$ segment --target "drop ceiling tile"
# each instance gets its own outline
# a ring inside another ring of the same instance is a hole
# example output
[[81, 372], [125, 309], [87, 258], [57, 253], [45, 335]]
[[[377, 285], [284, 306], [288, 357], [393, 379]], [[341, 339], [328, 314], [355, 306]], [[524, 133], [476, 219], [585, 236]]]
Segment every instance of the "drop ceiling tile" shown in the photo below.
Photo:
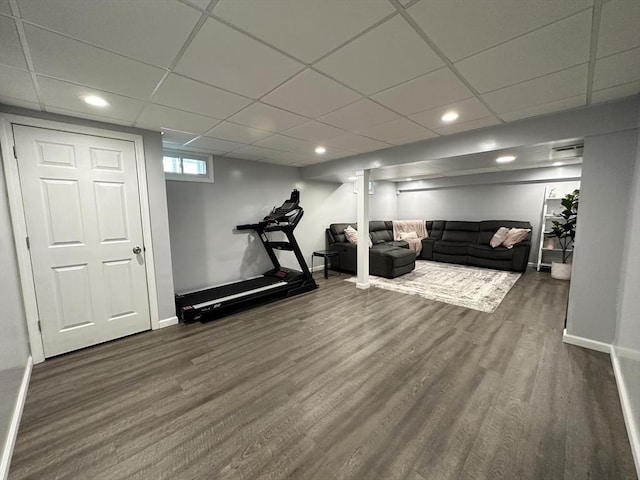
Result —
[[225, 154], [224, 156], [230, 158], [234, 158], [242, 160], [255, 161], [259, 160], [264, 157], [262, 157], [262, 156], [239, 153], [239, 151], [233, 151], [235, 152], [230, 152]]
[[408, 24], [402, 17], [398, 15], [348, 44], [319, 62], [315, 67], [366, 95], [385, 89], [442, 67], [444, 63], [440, 58]]
[[398, 118], [397, 114], [368, 99], [363, 99], [318, 118], [318, 120], [346, 130], [352, 131], [366, 128]]
[[375, 139], [383, 142], [387, 142], [409, 136], [425, 135], [429, 132], [425, 128], [403, 117], [393, 120], [393, 121], [367, 128], [356, 132], [361, 135]]
[[0, 0], [0, 12], [8, 14], [11, 14], [10, 3], [9, 5], [9, 0]]
[[22, 48], [14, 20], [6, 17], [0, 16], [0, 64], [11, 66], [27, 70], [27, 65]]
[[210, 4], [211, 0], [178, 0], [184, 3], [192, 6], [200, 10], [205, 10], [208, 6]]
[[406, 115], [415, 113], [462, 100], [473, 96], [472, 92], [446, 67], [437, 71], [422, 76], [418, 78], [376, 94], [372, 98], [392, 109]]
[[343, 135], [347, 132], [346, 131], [327, 125], [312, 121], [281, 132], [285, 135], [313, 142], [322, 142], [328, 139]]
[[604, 89], [595, 91], [592, 94], [592, 103], [602, 102], [630, 96], [640, 93], [640, 81], [636, 81], [614, 87]]
[[[47, 108], [54, 107], [76, 112], [81, 112], [90, 115], [133, 122], [143, 107], [145, 102], [113, 94], [106, 94], [97, 90], [40, 76], [37, 77], [43, 103]], [[100, 95], [111, 104], [105, 107], [97, 107], [89, 105], [82, 100], [86, 95]]]
[[141, 99], [148, 99], [163, 74], [162, 70], [126, 58], [29, 25], [25, 25], [27, 37], [36, 71], [42, 74], [79, 84]]
[[255, 145], [284, 151], [304, 153], [313, 153], [315, 148], [315, 144], [287, 136], [277, 134], [254, 143]]
[[640, 21], [640, 2], [637, 0], [612, 0], [603, 4], [598, 40], [597, 57], [599, 58], [620, 52], [631, 48], [640, 46], [640, 28], [637, 26]]
[[374, 149], [384, 148], [388, 145], [383, 142], [381, 142], [365, 137], [351, 133], [347, 133], [347, 134], [334, 138], [326, 140], [324, 143], [329, 146], [340, 150], [356, 152], [369, 147], [375, 147]]
[[436, 133], [425, 129], [425, 132], [421, 133], [393, 139], [388, 142], [394, 145], [402, 145], [412, 143], [429, 139], [434, 138], [440, 136]]
[[245, 96], [257, 99], [302, 69], [303, 65], [291, 59], [255, 40], [213, 19], [208, 19], [176, 66], [176, 71], [185, 75]]
[[192, 147], [211, 150], [223, 152], [227, 152], [239, 149], [243, 147], [243, 143], [232, 142], [220, 139], [205, 136], [201, 136], [188, 145]]
[[162, 84], [153, 99], [155, 103], [217, 118], [226, 118], [252, 102], [250, 99], [173, 74], [170, 74]]
[[282, 151], [274, 151], [267, 156], [263, 157], [263, 161], [270, 163], [282, 165], [290, 165], [299, 162], [303, 159], [303, 155], [299, 153], [286, 152]]
[[435, 130], [438, 134], [445, 135], [453, 134], [498, 124], [501, 123], [493, 116], [489, 116], [484, 118], [474, 120], [467, 122], [450, 125]]
[[196, 147], [189, 145], [185, 145], [175, 144], [168, 142], [163, 142], [163, 147], [165, 148], [183, 151], [200, 153], [202, 154], [217, 155], [221, 155], [227, 152], [208, 148], [202, 148]]
[[640, 47], [614, 55], [596, 60], [593, 87], [594, 91], [623, 84], [638, 80], [640, 80]]
[[575, 96], [586, 93], [587, 77], [587, 65], [585, 64], [525, 82], [490, 93], [483, 95], [484, 100], [499, 114], [512, 111], [520, 110], [545, 103]]
[[475, 0], [471, 3], [467, 0], [421, 0], [407, 10], [410, 15], [449, 58], [454, 62], [559, 20], [592, 6], [594, 0], [550, 0], [524, 1], [502, 0]]
[[34, 102], [30, 102], [0, 95], [0, 104], [8, 105], [28, 109], [39, 111], [41, 110], [40, 105]]
[[59, 32], [142, 61], [164, 67], [169, 66], [193, 29], [201, 14], [192, 8], [175, 1], [158, 1], [151, 3], [147, 0], [131, 0], [115, 3], [107, 1], [49, 0], [19, 0], [21, 15], [27, 20]]
[[163, 143], [169, 143], [178, 145], [182, 145], [192, 140], [198, 136], [197, 134], [185, 132], [178, 131], [169, 129], [162, 129], [162, 139]]
[[395, 11], [387, 0], [367, 0], [366, 6], [361, 2], [352, 2], [340, 0], [283, 0], [275, 1], [253, 0], [222, 0], [214, 9], [214, 14], [251, 33], [274, 46], [309, 64]]
[[23, 101], [38, 103], [38, 99], [32, 82], [31, 75], [27, 72], [6, 66], [0, 65], [0, 95]]
[[360, 95], [314, 71], [307, 69], [275, 90], [264, 97], [261, 101], [307, 117], [314, 118], [330, 112], [359, 99]]
[[159, 131], [164, 128], [186, 132], [191, 132], [201, 134], [207, 131], [220, 122], [220, 120], [199, 115], [154, 104], [149, 104], [145, 108], [139, 118], [136, 126]]
[[576, 15], [473, 56], [455, 64], [461, 73], [481, 94], [583, 63], [589, 60], [589, 47], [591, 27], [591, 10]]
[[235, 150], [228, 155], [232, 156], [237, 154], [240, 155], [249, 155], [257, 158], [255, 159], [260, 159], [268, 157], [273, 157], [278, 154], [284, 152], [263, 147], [252, 145], [248, 145]]
[[225, 122], [223, 122], [218, 125], [206, 133], [207, 136], [240, 143], [250, 144], [272, 135], [273, 133], [246, 126]]
[[460, 117], [453, 123], [459, 124], [493, 115], [477, 98], [473, 97], [462, 101], [411, 115], [411, 119], [430, 129], [442, 128], [453, 124], [448, 124], [442, 121], [441, 117], [447, 112], [454, 111], [458, 113]]
[[575, 96], [537, 105], [535, 105], [522, 109], [501, 114], [501, 115], [504, 120], [509, 122], [517, 120], [546, 114], [583, 106], [586, 104], [586, 94], [585, 94]]
[[341, 156], [349, 156], [355, 154], [361, 153], [365, 153], [382, 150], [392, 147], [392, 145], [380, 142], [378, 142], [371, 144], [367, 145], [363, 145], [354, 149], [353, 149], [352, 153], [349, 153]]
[[81, 118], [110, 124], [115, 125], [126, 126], [130, 126], [131, 122], [93, 114], [85, 112], [82, 112], [55, 107], [50, 107], [46, 109], [48, 112], [57, 114], [64, 115], [76, 118]]
[[258, 101], [229, 118], [228, 120], [232, 122], [253, 127], [272, 132], [278, 132], [304, 123], [308, 121], [306, 118], [259, 102]]

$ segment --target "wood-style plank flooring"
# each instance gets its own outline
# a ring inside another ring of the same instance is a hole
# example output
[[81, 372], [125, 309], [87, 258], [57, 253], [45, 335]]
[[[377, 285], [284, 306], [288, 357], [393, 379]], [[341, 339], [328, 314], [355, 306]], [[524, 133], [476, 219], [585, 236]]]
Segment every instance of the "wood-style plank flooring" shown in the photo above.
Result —
[[359, 290], [334, 273], [327, 281], [317, 274], [320, 290], [205, 324], [180, 325], [134, 336], [46, 361], [34, 368], [10, 472], [9, 479], [77, 479], [81, 480], [188, 479], [406, 479], [410, 480], [483, 479], [636, 479], [609, 356], [561, 343], [561, 339], [569, 284], [551, 279], [548, 273], [526, 272], [493, 315], [379, 289]]

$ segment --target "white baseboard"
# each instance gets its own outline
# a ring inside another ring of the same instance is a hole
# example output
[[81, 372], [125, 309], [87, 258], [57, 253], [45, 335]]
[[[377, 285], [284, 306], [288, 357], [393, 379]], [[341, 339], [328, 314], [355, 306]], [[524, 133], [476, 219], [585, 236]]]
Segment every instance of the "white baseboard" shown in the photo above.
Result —
[[564, 329], [562, 341], [565, 343], [606, 353], [611, 353], [611, 344], [573, 335], [567, 333], [566, 329]]
[[179, 322], [177, 316], [172, 316], [174, 317], [169, 317], [161, 320], [160, 319], [158, 329], [163, 328], [178, 324]]
[[359, 289], [368, 289], [370, 288], [370, 284], [368, 283], [356, 283], [356, 288]]
[[624, 419], [635, 465], [638, 478], [640, 478], [640, 425], [636, 424], [634, 420], [633, 415], [630, 396], [622, 374], [616, 348], [613, 344], [610, 351], [613, 369], [621, 404]]
[[16, 402], [11, 420], [7, 437], [0, 461], [0, 479], [5, 480], [8, 478], [10, 464], [13, 451], [18, 432], [20, 422], [27, 394], [31, 372], [33, 365], [33, 358], [29, 356]]

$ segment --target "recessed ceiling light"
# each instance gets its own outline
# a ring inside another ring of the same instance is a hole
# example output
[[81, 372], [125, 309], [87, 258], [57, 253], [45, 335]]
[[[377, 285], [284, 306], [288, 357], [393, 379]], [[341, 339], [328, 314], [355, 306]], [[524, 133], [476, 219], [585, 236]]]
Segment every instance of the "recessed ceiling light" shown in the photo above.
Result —
[[412, 181], [412, 178], [407, 178], [406, 181]]
[[111, 104], [108, 101], [101, 97], [94, 95], [89, 95], [82, 98], [87, 103], [93, 106], [101, 107], [105, 107]]
[[353, 181], [357, 179], [357, 177], [356, 176], [352, 176], [347, 178], [349, 179], [347, 180]]
[[326, 152], [326, 148], [322, 146], [317, 146], [315, 150], [315, 153], [320, 154], [324, 154]]
[[552, 165], [556, 167], [564, 165], [563, 162], [554, 162]]
[[508, 156], [502, 156], [497, 158], [496, 161], [498, 163], [508, 163], [513, 161], [517, 158], [516, 157], [511, 155], [506, 155]]
[[444, 122], [452, 122], [458, 119], [459, 115], [457, 112], [453, 111], [449, 111], [444, 114], [440, 119]]

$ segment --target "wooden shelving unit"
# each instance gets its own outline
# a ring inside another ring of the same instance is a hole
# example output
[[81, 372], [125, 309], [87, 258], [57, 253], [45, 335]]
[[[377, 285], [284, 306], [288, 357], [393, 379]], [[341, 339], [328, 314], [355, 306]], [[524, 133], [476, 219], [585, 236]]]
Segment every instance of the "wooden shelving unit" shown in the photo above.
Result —
[[549, 186], [545, 188], [542, 209], [540, 234], [537, 261], [537, 272], [544, 268], [551, 268], [551, 261], [557, 261], [561, 260], [561, 256], [562, 250], [560, 249], [556, 239], [552, 239], [554, 242], [552, 247], [546, 246], [544, 241], [549, 240], [548, 235], [550, 233], [553, 219], [562, 218], [552, 212], [558, 211], [562, 208], [561, 204], [562, 196], [558, 195], [551, 197], [550, 196], [552, 190]]

